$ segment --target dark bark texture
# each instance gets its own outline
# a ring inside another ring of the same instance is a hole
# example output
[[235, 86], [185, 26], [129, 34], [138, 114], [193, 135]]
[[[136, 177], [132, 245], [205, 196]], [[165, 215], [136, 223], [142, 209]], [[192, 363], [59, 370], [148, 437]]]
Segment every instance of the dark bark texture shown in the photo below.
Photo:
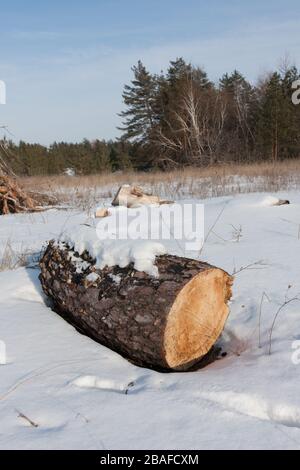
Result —
[[[194, 260], [168, 255], [159, 256], [156, 260], [159, 272], [159, 278], [154, 278], [143, 272], [136, 271], [131, 264], [124, 269], [117, 266], [105, 268], [101, 270], [95, 269], [94, 262], [86, 252], [81, 257], [67, 246], [58, 245], [52, 241], [48, 246], [40, 262], [41, 273], [40, 278], [44, 292], [53, 299], [53, 309], [76, 327], [79, 331], [88, 335], [102, 344], [119, 353], [137, 365], [164, 371], [171, 370], [165, 358], [164, 343], [164, 333], [168, 315], [175, 299], [186, 283], [202, 271], [213, 268], [208, 264]], [[215, 358], [216, 350], [212, 349], [202, 360], [182, 365], [178, 370], [187, 370], [191, 368], [204, 366]], [[74, 260], [74, 256], [87, 261], [88, 265], [84, 271], [80, 273], [76, 272], [76, 264]], [[86, 280], [87, 275], [94, 272], [100, 277], [94, 282]], [[69, 259], [72, 253], [73, 259]]]

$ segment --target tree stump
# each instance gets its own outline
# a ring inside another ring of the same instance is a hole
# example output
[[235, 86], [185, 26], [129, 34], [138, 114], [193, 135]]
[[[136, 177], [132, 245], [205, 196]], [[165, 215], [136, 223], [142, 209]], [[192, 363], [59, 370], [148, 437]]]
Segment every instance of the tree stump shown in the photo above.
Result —
[[[99, 270], [94, 267], [95, 262], [86, 252], [80, 256], [65, 244], [58, 244], [52, 241], [48, 246], [40, 262], [41, 271], [40, 278], [44, 292], [53, 299], [53, 309], [75, 326], [79, 330], [127, 358], [137, 365], [165, 371], [175, 370], [184, 371], [196, 366], [205, 366], [212, 356], [213, 346], [221, 333], [229, 312], [227, 302], [231, 296], [232, 277], [223, 270], [200, 261], [169, 255], [160, 256], [155, 259], [160, 276], [155, 278], [134, 269], [132, 265], [122, 268], [115, 266]], [[82, 262], [81, 272], [78, 272], [78, 262]]]

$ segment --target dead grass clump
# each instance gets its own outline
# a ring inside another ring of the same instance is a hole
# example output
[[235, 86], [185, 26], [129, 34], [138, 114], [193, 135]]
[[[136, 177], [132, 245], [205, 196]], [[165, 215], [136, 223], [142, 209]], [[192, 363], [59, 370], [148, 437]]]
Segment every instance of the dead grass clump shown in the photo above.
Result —
[[3, 249], [0, 253], [0, 272], [3, 271], [16, 269], [20, 267], [25, 267], [36, 264], [40, 256], [40, 253], [36, 253], [30, 250], [23, 247], [18, 251], [12, 247], [11, 241], [9, 239], [5, 245]]

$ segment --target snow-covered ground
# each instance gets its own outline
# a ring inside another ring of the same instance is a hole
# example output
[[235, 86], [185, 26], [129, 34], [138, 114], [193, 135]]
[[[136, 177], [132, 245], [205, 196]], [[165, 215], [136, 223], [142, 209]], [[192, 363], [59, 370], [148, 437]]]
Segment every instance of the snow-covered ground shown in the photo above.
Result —
[[[272, 199], [263, 194], [229, 196], [205, 200], [205, 230], [209, 234], [201, 254], [202, 259], [236, 274], [230, 315], [220, 343], [227, 356], [197, 372], [163, 374], [134, 366], [115, 353], [80, 334], [47, 307], [38, 279], [39, 270], [32, 267], [0, 272], [0, 340], [6, 343], [6, 359], [0, 342], [0, 369], [0, 449], [7, 449], [221, 449], [300, 449], [300, 301], [290, 300], [300, 295], [300, 194], [295, 191], [275, 195], [291, 201], [290, 205], [275, 207], [271, 205]], [[84, 223], [89, 219], [85, 213], [52, 210], [44, 213], [0, 217], [0, 259], [8, 242], [14, 253], [25, 251], [39, 252], [44, 242], [61, 234], [71, 225]], [[270, 329], [279, 307], [283, 306], [274, 325], [270, 353]], [[182, 256], [181, 248], [173, 243], [172, 252]]]

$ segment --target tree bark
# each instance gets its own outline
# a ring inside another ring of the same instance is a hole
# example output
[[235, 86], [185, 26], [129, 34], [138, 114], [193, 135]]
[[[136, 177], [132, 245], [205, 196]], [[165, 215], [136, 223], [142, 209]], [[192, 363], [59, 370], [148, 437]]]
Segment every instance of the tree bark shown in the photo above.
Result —
[[[132, 265], [122, 268], [115, 266], [97, 270], [88, 253], [84, 253], [81, 257], [66, 245], [58, 245], [52, 241], [48, 246], [40, 262], [41, 271], [40, 278], [45, 293], [52, 298], [54, 310], [70, 322], [79, 330], [127, 358], [139, 366], [144, 366], [158, 370], [188, 370], [196, 365], [202, 367], [212, 360], [214, 350], [213, 346], [222, 331], [229, 312], [227, 302], [231, 296], [232, 278], [225, 271], [200, 261], [168, 255], [158, 256], [155, 261], [159, 271], [159, 277], [155, 278], [134, 269]], [[78, 261], [85, 261], [82, 272], [78, 272]]]

